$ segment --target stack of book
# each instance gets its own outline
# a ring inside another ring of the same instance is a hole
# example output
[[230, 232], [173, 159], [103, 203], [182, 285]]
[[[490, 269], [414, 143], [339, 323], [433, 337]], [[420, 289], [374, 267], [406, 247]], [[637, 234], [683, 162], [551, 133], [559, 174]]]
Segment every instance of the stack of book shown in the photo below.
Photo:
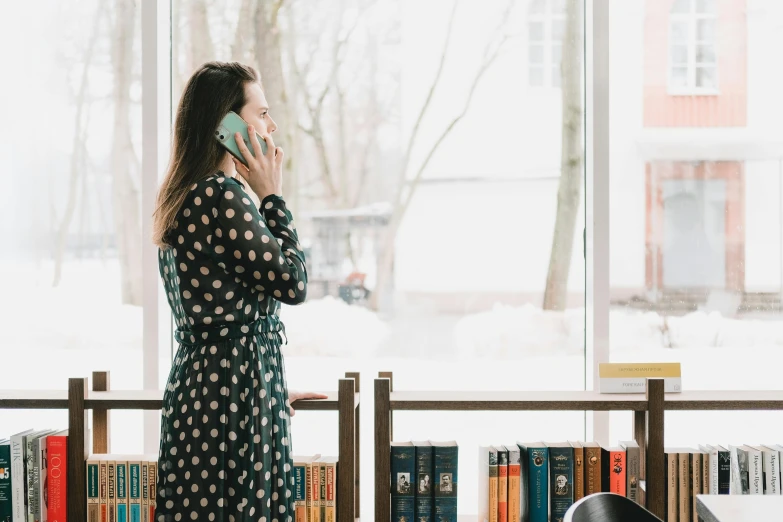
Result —
[[392, 442], [390, 450], [391, 490], [391, 522], [427, 522], [431, 521], [446, 522], [457, 522], [458, 456], [458, 446], [456, 442], [410, 441], [406, 442]]
[[318, 454], [310, 456], [293, 456], [295, 516], [295, 522], [336, 522], [337, 492], [337, 470], [338, 458], [333, 456], [323, 456]]
[[0, 521], [21, 522], [35, 521], [40, 522], [51, 520], [65, 521], [67, 512], [67, 452], [68, 430], [36, 430], [30, 429], [11, 436], [10, 439], [0, 440]]
[[781, 477], [780, 465], [783, 446], [774, 444], [766, 445], [700, 445], [696, 448], [665, 448], [666, 470], [666, 521], [671, 522], [697, 522], [695, 495], [701, 494], [738, 495], [781, 495], [780, 483]]
[[625, 496], [640, 504], [639, 476], [641, 460], [640, 449], [636, 441], [625, 441], [614, 447], [603, 447], [594, 442], [572, 442], [554, 443], [536, 442], [511, 445], [488, 445], [479, 447], [479, 522], [562, 522], [566, 512], [572, 504], [584, 496], [598, 492], [609, 492]]
[[157, 503], [157, 454], [139, 455], [103, 454], [90, 454], [86, 462], [87, 520], [125, 522], [144, 520], [152, 521]]

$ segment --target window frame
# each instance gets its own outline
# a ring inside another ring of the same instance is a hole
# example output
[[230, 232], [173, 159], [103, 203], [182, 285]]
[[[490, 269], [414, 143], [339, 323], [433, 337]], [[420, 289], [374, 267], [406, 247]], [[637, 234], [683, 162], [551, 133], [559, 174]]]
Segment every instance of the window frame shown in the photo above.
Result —
[[[676, 0], [669, 13], [667, 29], [667, 93], [674, 96], [687, 96], [698, 95], [707, 96], [720, 94], [720, 85], [717, 38], [718, 18], [717, 8], [713, 11], [698, 11], [698, 0], [686, 0], [689, 4], [689, 10], [685, 12], [674, 12], [674, 8], [677, 3]], [[687, 40], [685, 44], [677, 43], [676, 46], [685, 45], [687, 51], [686, 72], [686, 86], [675, 85], [674, 76], [674, 70], [684, 66], [673, 62], [673, 52], [675, 47], [674, 36], [674, 28], [675, 24], [684, 24], [687, 28]], [[711, 46], [715, 61], [710, 65], [714, 72], [714, 87], [705, 87], [697, 85], [697, 70], [709, 68], [710, 64], [696, 61], [696, 51], [699, 46]], [[697, 29], [700, 21], [713, 21], [715, 27], [712, 41], [702, 40], [697, 40]]]

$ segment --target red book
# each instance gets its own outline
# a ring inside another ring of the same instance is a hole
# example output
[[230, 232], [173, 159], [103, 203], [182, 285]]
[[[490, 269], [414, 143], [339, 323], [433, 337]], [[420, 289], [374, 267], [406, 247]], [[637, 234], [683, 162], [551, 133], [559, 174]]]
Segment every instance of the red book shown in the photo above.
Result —
[[626, 451], [620, 448], [612, 448], [609, 450], [610, 462], [609, 484], [610, 488], [609, 491], [626, 497]]
[[68, 430], [63, 430], [47, 436], [47, 450], [48, 468], [44, 486], [47, 497], [47, 518], [49, 522], [67, 522], [67, 452]]
[[498, 451], [498, 522], [509, 522], [508, 519], [508, 451], [503, 447], [495, 447]]

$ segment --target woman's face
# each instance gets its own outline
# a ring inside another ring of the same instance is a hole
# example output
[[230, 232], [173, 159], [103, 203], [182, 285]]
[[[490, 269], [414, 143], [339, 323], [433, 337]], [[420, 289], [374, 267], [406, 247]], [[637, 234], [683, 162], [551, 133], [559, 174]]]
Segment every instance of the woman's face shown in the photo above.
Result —
[[248, 82], [245, 86], [245, 91], [246, 103], [240, 112], [240, 117], [249, 124], [255, 127], [256, 132], [263, 136], [268, 133], [273, 133], [277, 128], [276, 124], [269, 114], [269, 107], [260, 85], [256, 82]]

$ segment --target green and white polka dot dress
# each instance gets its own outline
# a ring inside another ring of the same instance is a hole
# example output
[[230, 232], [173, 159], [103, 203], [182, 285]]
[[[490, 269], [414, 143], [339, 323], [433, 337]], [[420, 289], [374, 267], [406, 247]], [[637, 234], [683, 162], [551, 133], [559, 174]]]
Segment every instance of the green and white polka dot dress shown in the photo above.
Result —
[[257, 210], [240, 182], [220, 172], [193, 185], [168, 239], [173, 246], [159, 252], [159, 269], [177, 326], [176, 336], [179, 345], [164, 392], [158, 470], [156, 521], [291, 522], [294, 517], [293, 479], [288, 395], [281, 347], [285, 332], [279, 318], [280, 303], [297, 304], [305, 300], [307, 277], [304, 257], [291, 216], [282, 198], [273, 195], [264, 199]]

